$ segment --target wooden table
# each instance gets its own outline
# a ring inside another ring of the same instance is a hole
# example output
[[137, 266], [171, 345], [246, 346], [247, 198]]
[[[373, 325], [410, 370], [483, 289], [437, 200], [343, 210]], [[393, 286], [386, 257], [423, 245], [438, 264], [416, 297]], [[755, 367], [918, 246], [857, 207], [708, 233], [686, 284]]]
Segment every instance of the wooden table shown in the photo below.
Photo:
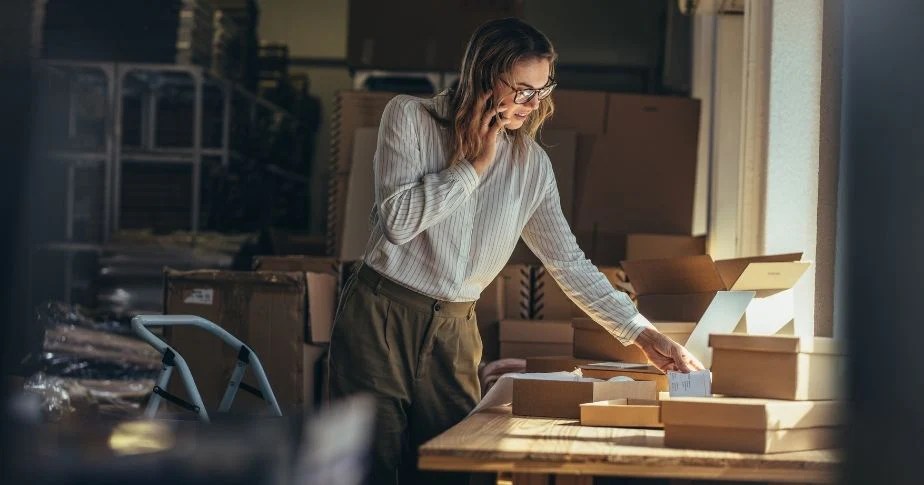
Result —
[[663, 444], [664, 430], [592, 427], [580, 426], [579, 421], [569, 420], [514, 417], [508, 407], [497, 407], [471, 416], [421, 447], [419, 465], [421, 469], [449, 471], [530, 473], [564, 475], [652, 477], [664, 478], [802, 483], [829, 483], [834, 481], [840, 457], [839, 452], [828, 450], [765, 455], [664, 448]]

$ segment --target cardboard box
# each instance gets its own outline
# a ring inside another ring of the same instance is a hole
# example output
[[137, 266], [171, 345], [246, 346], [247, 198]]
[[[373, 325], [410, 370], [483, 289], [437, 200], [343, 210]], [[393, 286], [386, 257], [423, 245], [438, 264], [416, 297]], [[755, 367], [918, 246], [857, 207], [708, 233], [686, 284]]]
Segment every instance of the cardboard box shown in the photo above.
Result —
[[619, 233], [693, 234], [699, 122], [699, 100], [685, 98], [608, 93], [607, 100], [606, 128], [604, 136], [594, 146], [586, 173], [579, 173], [575, 206], [575, 227], [580, 231], [601, 231]]
[[500, 348], [500, 358], [523, 358], [548, 355], [560, 355], [570, 353], [573, 332], [569, 321], [541, 321], [505, 320], [500, 322], [499, 334]]
[[[304, 357], [304, 337], [309, 314], [307, 297], [309, 289], [306, 273], [255, 272], [240, 272], [205, 270], [184, 272], [167, 270], [165, 274], [165, 313], [200, 316], [220, 326], [249, 346], [260, 359], [278, 402], [284, 411], [302, 408], [305, 404]], [[238, 349], [232, 349], [215, 336], [195, 327], [169, 327], [166, 341], [187, 361], [204, 402], [209, 409], [216, 409], [223, 395], [237, 361]], [[265, 403], [245, 392], [239, 392], [231, 410], [265, 409]], [[170, 391], [187, 398], [179, 378], [173, 378]], [[244, 382], [256, 387], [252, 369], [245, 374]]]
[[698, 322], [702, 317], [711, 304], [717, 292], [706, 292], [704, 293], [674, 294], [661, 294], [637, 295], [637, 302], [638, 310], [650, 320], [683, 321]]
[[355, 129], [349, 175], [347, 179], [342, 235], [340, 239], [340, 247], [336, 253], [341, 260], [352, 261], [362, 260], [370, 237], [370, 217], [375, 201], [375, 190], [373, 168], [373, 158], [376, 151], [378, 135], [378, 127], [364, 127]]
[[660, 417], [661, 409], [661, 403], [656, 400], [619, 399], [580, 404], [581, 425], [586, 426], [644, 428], [663, 428]]
[[729, 428], [717, 428], [690, 426], [665, 426], [664, 443], [666, 447], [765, 454], [836, 448], [840, 443], [841, 429], [830, 427], [767, 431], [757, 430], [745, 430]]
[[665, 445], [671, 447], [761, 453], [787, 452], [831, 448], [836, 447], [839, 429], [845, 422], [842, 403], [835, 401], [821, 401], [807, 402], [715, 397], [711, 398], [673, 398], [662, 403], [662, 418], [665, 428]]
[[572, 419], [580, 419], [580, 405], [586, 403], [614, 399], [627, 398], [653, 400], [657, 400], [657, 392], [654, 384], [650, 382], [606, 382], [541, 380], [520, 378], [513, 381], [513, 396], [512, 409], [514, 415]]
[[[708, 346], [708, 335], [712, 333], [728, 333], [737, 330], [748, 334], [770, 335], [778, 332], [794, 320], [794, 304], [791, 289], [812, 263], [799, 261], [801, 253], [788, 254], [714, 261], [708, 255], [656, 260], [623, 261], [623, 266], [639, 297], [640, 306], [650, 311], [652, 302], [648, 295], [659, 295], [661, 302], [672, 302], [681, 306], [660, 309], [658, 316], [689, 316], [710, 294], [714, 295], [687, 344], [687, 348], [707, 366], [712, 361]], [[683, 297], [666, 298], [662, 295], [687, 295]]]
[[338, 256], [341, 249], [347, 207], [348, 187], [353, 156], [354, 138], [358, 128], [372, 128], [377, 130], [385, 107], [390, 100], [395, 97], [397, 93], [344, 90], [336, 92], [331, 119], [331, 151], [327, 200], [328, 221], [327, 234], [328, 249], [333, 256]]
[[579, 368], [583, 365], [594, 363], [594, 360], [576, 358], [569, 356], [539, 356], [535, 357], [530, 357], [526, 358], [526, 373], [570, 372]]
[[[400, 2], [385, 2], [369, 0], [353, 0], [349, 3], [347, 57], [351, 69], [375, 69], [441, 71], [458, 71], [469, 38], [479, 25], [490, 19], [522, 16], [524, 3], [520, 0], [505, 0], [453, 2], [435, 2], [424, 0], [407, 0]], [[420, 22], [415, 19], [452, 19], [451, 22]]]
[[281, 272], [298, 272], [304, 274], [307, 287], [307, 297], [308, 312], [306, 322], [305, 338], [308, 343], [321, 344], [329, 342], [339, 295], [340, 284], [343, 279], [344, 266], [337, 260], [328, 257], [306, 256], [263, 256], [255, 258], [254, 267], [256, 271]]
[[308, 344], [304, 344], [303, 349], [303, 396], [302, 401], [306, 408], [318, 409], [323, 401], [327, 386], [326, 365], [327, 347]]
[[[573, 334], [573, 355], [578, 358], [639, 363], [648, 363], [647, 357], [636, 345], [624, 346], [590, 318], [577, 318], [572, 320]], [[682, 345], [686, 343], [696, 324], [692, 322], [652, 322], [656, 329]]]
[[637, 381], [651, 381], [655, 383], [657, 391], [666, 393], [669, 389], [667, 375], [652, 365], [643, 366], [639, 364], [616, 362], [600, 362], [581, 366], [582, 375], [586, 377], [607, 380], [615, 377], [622, 376], [629, 377]]
[[[504, 281], [505, 317], [536, 320], [562, 320], [574, 318], [587, 316], [564, 292], [558, 283], [543, 266], [510, 264], [500, 273]], [[624, 274], [619, 267], [597, 267], [614, 287], [623, 283], [622, 279]]]
[[679, 235], [645, 234], [628, 234], [626, 244], [626, 253], [625, 260], [663, 259], [706, 254], [706, 239], [703, 235], [698, 237]]
[[712, 334], [709, 339], [709, 344], [713, 349], [712, 359], [713, 389], [716, 393], [731, 396], [797, 400], [827, 400], [840, 398], [845, 361], [843, 351], [835, 339], [818, 337], [770, 336], [759, 336], [724, 334]]

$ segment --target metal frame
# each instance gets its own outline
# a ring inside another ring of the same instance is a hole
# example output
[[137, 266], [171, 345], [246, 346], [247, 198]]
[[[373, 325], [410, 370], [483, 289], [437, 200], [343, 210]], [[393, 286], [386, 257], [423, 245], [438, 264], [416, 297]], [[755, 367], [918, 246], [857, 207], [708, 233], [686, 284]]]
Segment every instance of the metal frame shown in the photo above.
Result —
[[[122, 168], [123, 162], [188, 164], [192, 165], [192, 201], [190, 211], [190, 232], [197, 233], [200, 228], [202, 169], [205, 157], [218, 157], [223, 167], [228, 167], [233, 159], [243, 159], [242, 155], [231, 149], [230, 131], [235, 97], [245, 100], [249, 107], [251, 125], [255, 124], [259, 108], [292, 120], [292, 130], [298, 131], [299, 121], [290, 113], [276, 105], [247, 91], [237, 84], [213, 74], [201, 66], [173, 64], [61, 61], [49, 60], [40, 62], [47, 66], [68, 70], [91, 69], [102, 71], [106, 76], [109, 89], [108, 98], [110, 109], [106, 130], [106, 145], [103, 152], [56, 150], [49, 153], [55, 158], [70, 160], [103, 160], [106, 164], [106, 177], [104, 183], [103, 242], [121, 227]], [[187, 148], [158, 147], [156, 137], [158, 89], [171, 83], [166, 74], [184, 74], [190, 78], [194, 90], [193, 113], [193, 147]], [[142, 146], [140, 150], [125, 149], [123, 145], [124, 99], [126, 78], [133, 73], [146, 73], [147, 89], [143, 97], [142, 124]], [[223, 95], [221, 146], [217, 148], [203, 148], [204, 94], [206, 85], [218, 86]]]
[[[215, 335], [228, 345], [239, 350], [238, 361], [217, 412], [229, 412], [238, 388], [257, 394], [266, 401], [270, 412], [277, 417], [283, 415], [258, 356], [248, 347], [228, 332], [214, 323], [201, 317], [189, 315], [150, 315], [133, 317], [131, 325], [134, 332], [142, 339], [157, 349], [164, 357], [162, 370], [156, 381], [154, 392], [147, 404], [144, 414], [145, 418], [154, 418], [161, 403], [164, 399], [176, 402], [196, 412], [200, 420], [209, 422], [209, 416], [185, 359], [171, 347], [145, 327], [151, 326], [195, 326]], [[166, 392], [174, 366], [178, 369], [186, 391], [192, 402], [188, 403]], [[253, 389], [243, 383], [242, 379], [248, 365], [252, 367], [260, 389]]]

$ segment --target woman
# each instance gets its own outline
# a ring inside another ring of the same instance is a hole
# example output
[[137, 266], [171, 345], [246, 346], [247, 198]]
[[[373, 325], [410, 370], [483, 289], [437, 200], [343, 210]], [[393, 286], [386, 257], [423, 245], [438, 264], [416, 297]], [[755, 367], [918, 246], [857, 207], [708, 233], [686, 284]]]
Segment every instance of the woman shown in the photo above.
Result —
[[562, 212], [550, 159], [533, 137], [553, 111], [555, 50], [544, 34], [516, 18], [489, 21], [475, 31], [465, 51], [458, 88], [428, 100], [398, 95], [384, 108], [374, 160], [375, 206], [371, 217], [372, 233], [361, 267], [353, 274], [341, 298], [330, 344], [331, 398], [364, 392], [377, 396], [379, 418], [374, 455], [374, 481], [384, 483], [447, 483], [448, 477], [423, 479], [415, 469], [417, 447], [463, 419], [481, 398], [477, 373], [482, 349], [473, 307], [481, 292], [504, 267], [521, 236], [572, 300], [624, 345], [638, 345], [659, 368], [686, 371], [703, 368], [684, 348], [656, 331], [623, 293], [617, 291], [580, 250]]

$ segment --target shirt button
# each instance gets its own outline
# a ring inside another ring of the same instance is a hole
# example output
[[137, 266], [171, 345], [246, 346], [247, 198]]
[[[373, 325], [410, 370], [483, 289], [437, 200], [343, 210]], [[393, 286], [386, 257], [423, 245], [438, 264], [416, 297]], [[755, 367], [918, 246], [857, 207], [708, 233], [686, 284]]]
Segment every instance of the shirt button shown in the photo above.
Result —
[[441, 310], [441, 306], [438, 302], [434, 307], [435, 311], [439, 312]]

